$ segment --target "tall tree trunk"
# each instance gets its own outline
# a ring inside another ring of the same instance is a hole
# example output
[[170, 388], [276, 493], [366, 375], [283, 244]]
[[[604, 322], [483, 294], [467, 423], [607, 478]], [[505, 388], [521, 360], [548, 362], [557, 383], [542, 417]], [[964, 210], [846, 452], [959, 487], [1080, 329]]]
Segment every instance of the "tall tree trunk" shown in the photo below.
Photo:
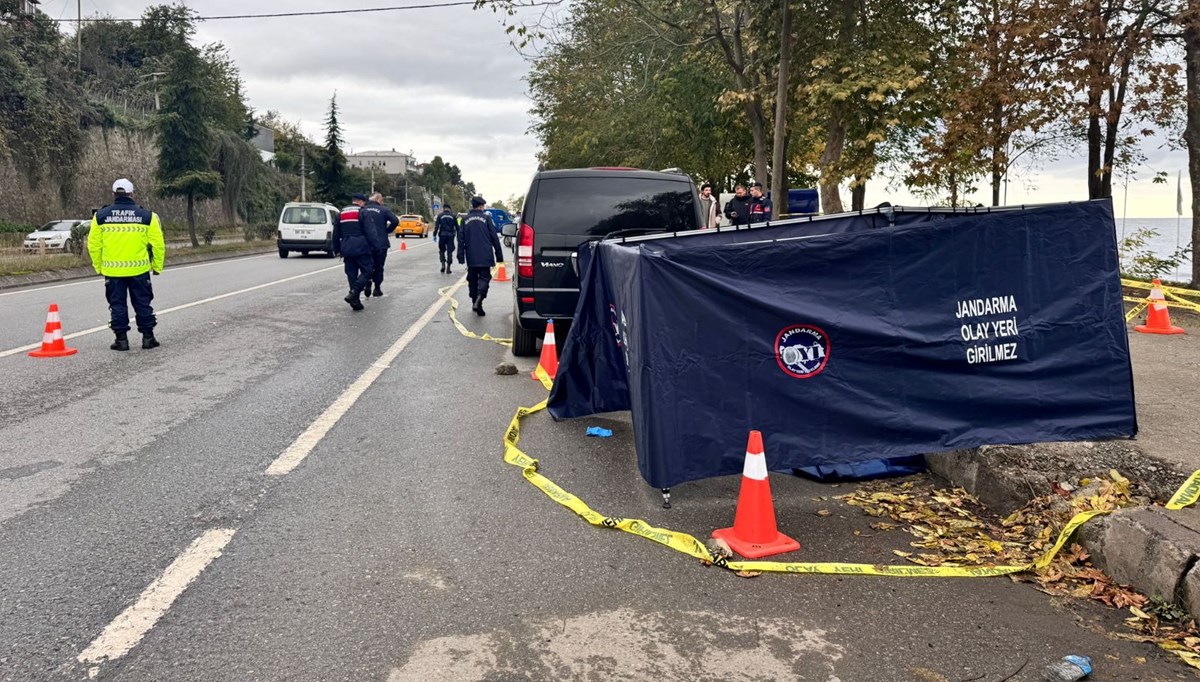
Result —
[[1089, 121], [1087, 138], [1088, 142], [1088, 199], [1097, 199], [1103, 196], [1102, 168], [1101, 161], [1102, 136], [1099, 111], [1100, 99], [1098, 91], [1089, 94]]
[[1184, 137], [1188, 148], [1189, 172], [1191, 187], [1192, 245], [1192, 286], [1200, 285], [1200, 256], [1196, 247], [1200, 244], [1200, 0], [1189, 0], [1187, 14], [1184, 24], [1184, 33], [1187, 113]]
[[851, 188], [852, 211], [862, 211], [865, 206], [865, 199], [867, 179], [861, 176], [856, 176], [854, 183]]
[[755, 180], [761, 182], [768, 177], [767, 130], [767, 125], [761, 100], [756, 95], [754, 100], [746, 104], [747, 116], [752, 135], [754, 150], [754, 166]]
[[195, 249], [199, 247], [199, 242], [197, 236], [195, 220], [195, 213], [194, 196], [190, 191], [187, 196], [187, 214], [189, 234], [192, 245]]
[[822, 212], [826, 214], [838, 213], [844, 210], [839, 191], [839, 173], [835, 170], [844, 149], [846, 131], [845, 116], [841, 111], [845, 108], [839, 101], [831, 105], [831, 113], [826, 125], [826, 138], [824, 148], [819, 158], [820, 177], [819, 186]]
[[774, 130], [773, 145], [773, 160], [770, 187], [771, 195], [774, 205], [774, 218], [786, 213], [788, 209], [786, 156], [787, 150], [787, 112], [789, 100], [790, 66], [792, 46], [792, 17], [789, 0], [783, 0], [782, 9], [780, 54], [778, 68]]
[[1110, 86], [1109, 93], [1110, 100], [1107, 114], [1104, 146], [1103, 169], [1104, 173], [1101, 186], [1101, 197], [1112, 197], [1112, 178], [1114, 170], [1115, 153], [1119, 132], [1120, 119], [1122, 115], [1131, 67], [1132, 57], [1127, 53], [1122, 59], [1121, 71], [1118, 77], [1115, 90]]

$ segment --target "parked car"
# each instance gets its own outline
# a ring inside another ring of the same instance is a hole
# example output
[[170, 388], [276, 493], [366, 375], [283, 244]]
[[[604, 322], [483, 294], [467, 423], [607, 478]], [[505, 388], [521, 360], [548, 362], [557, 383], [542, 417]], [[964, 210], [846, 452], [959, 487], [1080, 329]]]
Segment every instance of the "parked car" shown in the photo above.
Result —
[[56, 219], [44, 225], [38, 230], [27, 235], [23, 243], [23, 247], [26, 252], [38, 252], [44, 247], [46, 251], [54, 251], [63, 252], [67, 250], [72, 228], [82, 224], [90, 224], [90, 220], [74, 219]]
[[519, 356], [535, 355], [537, 341], [545, 332], [547, 320], [570, 321], [579, 297], [580, 279], [575, 267], [576, 252], [583, 242], [613, 237], [700, 229], [702, 220], [696, 187], [688, 175], [621, 168], [582, 169], [543, 171], [534, 175], [525, 202], [520, 226], [510, 224], [502, 232], [508, 237], [515, 237], [517, 245], [517, 272], [514, 278], [513, 353]]
[[311, 202], [290, 202], [284, 205], [278, 224], [277, 243], [280, 258], [287, 258], [290, 252], [297, 251], [305, 255], [313, 251], [324, 251], [329, 257], [333, 257], [332, 232], [339, 215], [338, 209], [331, 204]]
[[427, 236], [427, 225], [421, 215], [401, 215], [399, 218], [399, 223], [394, 232], [398, 238], [406, 237], [411, 234], [423, 238]]
[[508, 212], [503, 209], [495, 208], [485, 208], [485, 212], [491, 216], [495, 228], [498, 233], [502, 233], [504, 225], [515, 223], [515, 222]]

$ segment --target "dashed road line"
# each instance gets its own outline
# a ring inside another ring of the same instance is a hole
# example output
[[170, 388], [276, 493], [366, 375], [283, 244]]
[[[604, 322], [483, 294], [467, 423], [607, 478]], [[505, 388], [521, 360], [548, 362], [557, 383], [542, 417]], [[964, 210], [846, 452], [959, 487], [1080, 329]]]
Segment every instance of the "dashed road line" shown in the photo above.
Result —
[[364, 393], [423, 329], [427, 326], [465, 281], [460, 279], [444, 296], [440, 296], [404, 333], [401, 337], [376, 360], [267, 468], [265, 474], [271, 476], [281, 476], [289, 473], [298, 466]]
[[104, 630], [76, 659], [82, 663], [97, 664], [118, 659], [130, 651], [160, 619], [183, 592], [224, 549], [237, 531], [231, 529], [212, 529], [201, 535], [178, 557], [142, 592], [137, 601], [116, 617]]

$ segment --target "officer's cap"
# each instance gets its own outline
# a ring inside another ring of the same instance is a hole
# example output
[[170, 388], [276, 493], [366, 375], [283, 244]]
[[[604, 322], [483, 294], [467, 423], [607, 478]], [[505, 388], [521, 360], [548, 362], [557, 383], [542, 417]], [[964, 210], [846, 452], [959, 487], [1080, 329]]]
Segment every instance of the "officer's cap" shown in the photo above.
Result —
[[472, 207], [474, 207], [486, 205], [486, 201], [480, 196], [476, 196], [471, 199], [471, 203]]
[[366, 201], [367, 199], [366, 195], [362, 193], [355, 193], [352, 198], [353, 200], [360, 201]]
[[133, 194], [134, 190], [134, 186], [130, 180], [122, 178], [117, 180], [113, 183], [112, 190], [115, 193]]

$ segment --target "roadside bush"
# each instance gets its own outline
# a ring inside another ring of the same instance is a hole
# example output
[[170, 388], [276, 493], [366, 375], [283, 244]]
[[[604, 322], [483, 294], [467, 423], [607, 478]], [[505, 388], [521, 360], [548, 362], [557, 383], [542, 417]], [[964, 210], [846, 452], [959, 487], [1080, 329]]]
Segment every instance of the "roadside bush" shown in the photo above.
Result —
[[0, 220], [0, 234], [7, 233], [14, 233], [23, 235], [37, 230], [39, 226], [31, 224], [12, 222]]
[[1181, 247], [1165, 258], [1157, 257], [1148, 247], [1149, 242], [1160, 235], [1154, 228], [1141, 227], [1120, 241], [1119, 247], [1122, 275], [1134, 279], [1150, 280], [1161, 277], [1174, 271], [1184, 263], [1189, 262], [1192, 251], [1191, 243]]
[[87, 235], [90, 233], [90, 223], [82, 223], [73, 227], [67, 242], [66, 247], [71, 253], [77, 256], [82, 256], [86, 246]]

